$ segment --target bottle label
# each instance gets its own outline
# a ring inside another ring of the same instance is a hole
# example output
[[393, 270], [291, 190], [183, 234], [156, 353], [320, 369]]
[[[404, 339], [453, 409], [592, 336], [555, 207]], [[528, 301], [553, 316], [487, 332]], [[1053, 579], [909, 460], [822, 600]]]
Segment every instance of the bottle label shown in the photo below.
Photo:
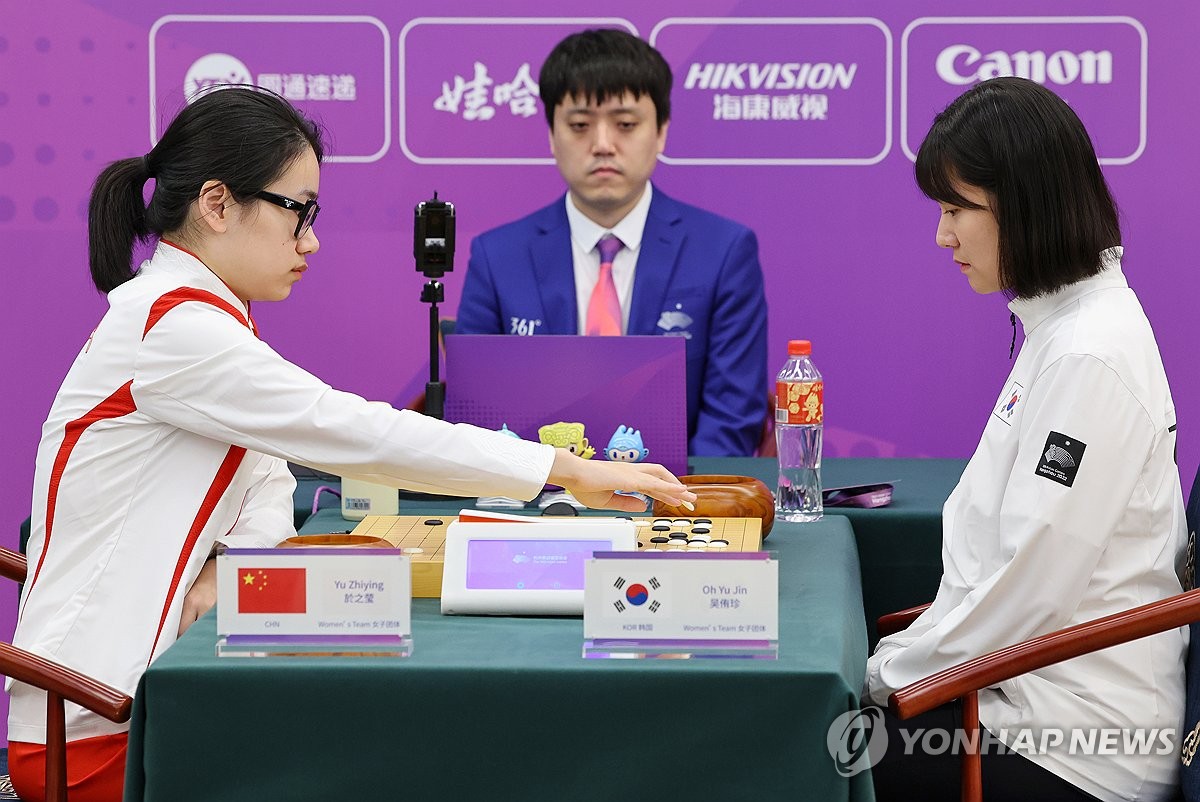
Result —
[[776, 391], [776, 405], [775, 420], [777, 424], [823, 424], [823, 381], [805, 382], [792, 382], [778, 381]]

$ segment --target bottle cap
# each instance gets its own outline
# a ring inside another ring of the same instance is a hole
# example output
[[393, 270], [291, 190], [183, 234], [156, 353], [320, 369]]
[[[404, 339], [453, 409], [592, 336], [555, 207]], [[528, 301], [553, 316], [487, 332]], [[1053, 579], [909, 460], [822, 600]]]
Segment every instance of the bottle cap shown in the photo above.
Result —
[[788, 356], [805, 356], [811, 354], [811, 342], [807, 340], [790, 340], [788, 344]]

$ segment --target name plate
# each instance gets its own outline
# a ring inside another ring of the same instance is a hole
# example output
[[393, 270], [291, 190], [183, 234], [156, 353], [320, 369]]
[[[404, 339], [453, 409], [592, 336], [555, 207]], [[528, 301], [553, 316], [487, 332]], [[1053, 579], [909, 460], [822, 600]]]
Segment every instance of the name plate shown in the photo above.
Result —
[[218, 600], [217, 604], [218, 654], [222, 656], [310, 655], [363, 655], [408, 656], [411, 652], [411, 560], [398, 549], [314, 548], [310, 549], [231, 549], [217, 557]]
[[683, 657], [728, 656], [776, 658], [778, 649], [778, 563], [770, 552], [697, 553], [691, 552], [597, 553], [585, 565], [584, 618], [584, 657]]

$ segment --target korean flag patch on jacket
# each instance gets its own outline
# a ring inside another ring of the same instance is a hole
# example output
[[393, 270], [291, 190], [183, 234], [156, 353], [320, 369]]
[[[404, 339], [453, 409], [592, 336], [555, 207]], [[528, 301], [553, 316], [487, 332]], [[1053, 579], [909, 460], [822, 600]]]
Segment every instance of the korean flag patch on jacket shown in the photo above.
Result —
[[1047, 439], [1035, 473], [1069, 487], [1073, 485], [1086, 447], [1086, 443], [1051, 430]]
[[1011, 421], [1024, 397], [1025, 393], [1023, 385], [1014, 380], [1005, 390], [993, 412], [995, 416], [1007, 425], [1012, 426]]

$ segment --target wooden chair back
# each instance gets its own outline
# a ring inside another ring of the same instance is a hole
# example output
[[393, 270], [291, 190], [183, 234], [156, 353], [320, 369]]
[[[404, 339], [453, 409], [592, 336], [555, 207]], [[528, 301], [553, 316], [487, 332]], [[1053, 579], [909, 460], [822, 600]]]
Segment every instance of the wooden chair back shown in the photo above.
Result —
[[[128, 721], [132, 710], [132, 698], [118, 690], [52, 661], [6, 643], [0, 642], [0, 674], [44, 690], [47, 695], [46, 752], [46, 799], [50, 802], [67, 802], [65, 702], [70, 701], [114, 722], [121, 723]], [[21, 583], [27, 577], [27, 563], [24, 555], [0, 546], [0, 575]]]
[[[963, 727], [968, 741], [961, 765], [961, 799], [965, 802], [982, 802], [981, 761], [979, 751], [978, 691], [1055, 663], [1184, 626], [1190, 626], [1190, 640], [1187, 664], [1187, 693], [1184, 732], [1180, 733], [1182, 758], [1181, 788], [1185, 802], [1200, 802], [1200, 759], [1192, 760], [1200, 746], [1200, 589], [1191, 589], [1192, 580], [1184, 576], [1184, 592], [1162, 600], [1034, 638], [967, 661], [902, 688], [891, 695], [889, 705], [899, 718], [906, 719], [958, 699], [962, 700]], [[1194, 577], [1196, 534], [1200, 521], [1200, 470], [1189, 494], [1187, 510], [1189, 576]], [[881, 637], [909, 626], [929, 605], [881, 616], [876, 626]]]

